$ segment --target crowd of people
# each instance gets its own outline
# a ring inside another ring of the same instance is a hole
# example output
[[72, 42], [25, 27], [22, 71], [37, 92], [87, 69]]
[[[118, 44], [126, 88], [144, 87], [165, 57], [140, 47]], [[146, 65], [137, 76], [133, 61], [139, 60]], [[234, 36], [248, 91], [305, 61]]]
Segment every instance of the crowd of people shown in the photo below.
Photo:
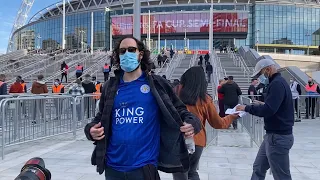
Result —
[[[192, 67], [183, 74], [180, 80], [176, 79], [171, 83], [163, 77], [154, 74], [151, 70], [150, 54], [142, 42], [134, 38], [130, 37], [120, 40], [113, 52], [116, 66], [115, 75], [103, 87], [97, 115], [92, 122], [85, 127], [85, 133], [87, 138], [96, 144], [92, 157], [92, 164], [97, 166], [97, 171], [101, 174], [105, 172], [106, 180], [120, 179], [147, 180], [160, 179], [157, 169], [172, 174], [174, 180], [196, 180], [200, 179], [197, 171], [202, 152], [206, 144], [206, 136], [205, 127], [207, 122], [214, 128], [228, 128], [232, 125], [236, 130], [238, 114], [224, 115], [224, 109], [236, 107], [238, 111], [245, 111], [251, 114], [265, 118], [265, 128], [267, 133], [253, 166], [252, 180], [261, 180], [265, 178], [266, 172], [270, 167], [276, 180], [287, 180], [291, 179], [289, 164], [289, 152], [293, 144], [292, 128], [294, 121], [292, 96], [289, 86], [277, 71], [275, 64], [270, 60], [261, 60], [257, 65], [253, 77], [265, 83], [264, 92], [264, 103], [259, 104], [237, 105], [239, 97], [242, 93], [239, 87], [233, 80], [232, 75], [220, 81], [219, 94], [219, 104], [220, 112], [218, 112], [213, 100], [207, 92], [208, 79], [205, 75], [210, 68], [205, 69], [201, 66]], [[190, 144], [195, 143], [194, 151], [190, 151]], [[257, 80], [253, 79], [251, 86], [256, 87]], [[251, 88], [248, 93], [253, 96], [251, 92]]]
[[[124, 179], [131, 180], [160, 180], [158, 170], [172, 174], [174, 180], [199, 180], [198, 167], [203, 150], [206, 145], [206, 121], [212, 128], [221, 129], [228, 129], [231, 125], [237, 130], [238, 113], [226, 115], [225, 110], [229, 108], [234, 108], [264, 118], [266, 134], [253, 165], [252, 180], [264, 180], [267, 172], [270, 167], [275, 180], [291, 180], [289, 157], [289, 153], [294, 141], [292, 130], [294, 122], [294, 104], [301, 93], [300, 85], [292, 80], [290, 86], [277, 70], [274, 61], [269, 59], [262, 59], [257, 63], [251, 84], [248, 90], [248, 96], [254, 101], [252, 104], [238, 105], [242, 92], [232, 76], [220, 80], [218, 89], [219, 111], [207, 90], [208, 83], [212, 74], [212, 67], [209, 61], [209, 53], [204, 57], [206, 68], [201, 67], [204, 58], [200, 57], [199, 66], [189, 68], [182, 76], [171, 83], [165, 78], [152, 73], [153, 65], [150, 58], [150, 52], [142, 42], [132, 37], [127, 37], [119, 41], [112, 54], [115, 78], [106, 76], [104, 85], [88, 74], [82, 76], [83, 68], [80, 64], [76, 68], [78, 75], [75, 84], [66, 92], [61, 82], [64, 76], [67, 82], [68, 66], [61, 64], [62, 75], [61, 79], [56, 79], [52, 88], [53, 93], [67, 93], [77, 96], [101, 92], [96, 115], [92, 121], [85, 126], [84, 131], [88, 140], [94, 141], [95, 147], [92, 154], [91, 163], [96, 166], [99, 174], [105, 173], [106, 180]], [[306, 114], [314, 116], [313, 106], [315, 99], [311, 96], [320, 91], [318, 86], [310, 79], [308, 84], [305, 88], [310, 97], [307, 98], [310, 105]], [[31, 93], [36, 94], [49, 93], [43, 75], [39, 75], [37, 80], [32, 84]], [[21, 77], [17, 77], [16, 81], [10, 88], [11, 92], [24, 91]], [[0, 74], [0, 93], [6, 92], [5, 75]], [[112, 69], [106, 63], [103, 69], [103, 73], [109, 73]], [[258, 99], [260, 91], [262, 99]], [[85, 78], [81, 82], [80, 77]], [[76, 106], [79, 112], [80, 107]]]

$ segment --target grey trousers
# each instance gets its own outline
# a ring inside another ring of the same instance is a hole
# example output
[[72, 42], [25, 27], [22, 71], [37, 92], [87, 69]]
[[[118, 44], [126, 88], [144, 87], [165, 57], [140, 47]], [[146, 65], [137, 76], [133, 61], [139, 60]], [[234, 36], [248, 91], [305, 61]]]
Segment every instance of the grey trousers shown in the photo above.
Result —
[[173, 179], [176, 180], [200, 180], [200, 179], [199, 175], [197, 171], [199, 163], [200, 158], [204, 147], [198, 146], [195, 147], [195, 151], [194, 153], [189, 155], [190, 163], [190, 167], [188, 172], [186, 173], [173, 173]]
[[290, 135], [268, 134], [266, 134], [258, 152], [257, 156], [253, 165], [253, 172], [251, 180], [264, 180], [268, 169], [271, 168], [272, 174], [275, 180], [292, 180], [290, 170], [289, 152], [292, 147], [294, 142], [294, 138], [292, 134]]

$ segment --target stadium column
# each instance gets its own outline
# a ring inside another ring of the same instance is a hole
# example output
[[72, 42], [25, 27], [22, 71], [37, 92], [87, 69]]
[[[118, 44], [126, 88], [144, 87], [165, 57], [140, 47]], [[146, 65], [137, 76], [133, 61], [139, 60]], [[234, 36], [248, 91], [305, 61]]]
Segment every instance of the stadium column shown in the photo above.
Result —
[[90, 51], [92, 55], [93, 53], [94, 39], [94, 31], [93, 33], [94, 29], [94, 14], [95, 13], [91, 12], [91, 49], [90, 47], [91, 51]]
[[63, 0], [63, 22], [62, 29], [63, 27], [62, 32], [62, 49], [65, 49], [65, 37], [66, 23], [65, 19], [66, 17], [65, 4], [65, 0]]
[[211, 4], [210, 11], [210, 15], [209, 22], [210, 20], [209, 25], [209, 53], [213, 53], [213, 8]]
[[141, 4], [140, 0], [134, 0], [134, 5], [133, 22], [134, 24], [133, 29], [134, 27], [133, 31], [133, 35], [136, 39], [141, 40], [141, 31], [140, 27], [141, 17]]

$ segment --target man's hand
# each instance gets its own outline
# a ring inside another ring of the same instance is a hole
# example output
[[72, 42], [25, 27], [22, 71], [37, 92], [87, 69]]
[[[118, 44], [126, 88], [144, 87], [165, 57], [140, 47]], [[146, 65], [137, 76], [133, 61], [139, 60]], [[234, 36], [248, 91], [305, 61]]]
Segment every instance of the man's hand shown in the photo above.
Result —
[[180, 131], [184, 133], [185, 133], [185, 137], [188, 138], [192, 138], [194, 135], [194, 127], [190, 124], [184, 122], [184, 125], [180, 127]]
[[247, 106], [244, 105], [240, 105], [236, 107], [236, 111], [245, 111], [245, 107]]
[[101, 122], [99, 122], [99, 123], [90, 128], [90, 134], [94, 140], [101, 140], [105, 137], [104, 132], [104, 127], [101, 127]]

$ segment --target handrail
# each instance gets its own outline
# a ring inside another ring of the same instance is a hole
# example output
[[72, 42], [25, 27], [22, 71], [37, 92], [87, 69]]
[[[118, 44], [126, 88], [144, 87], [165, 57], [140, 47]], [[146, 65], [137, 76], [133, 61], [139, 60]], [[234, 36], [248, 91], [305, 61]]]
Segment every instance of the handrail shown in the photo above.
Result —
[[198, 51], [196, 51], [196, 52], [193, 56], [190, 62], [189, 67], [190, 68], [194, 66], [196, 61], [197, 61]]
[[251, 75], [251, 71], [245, 62], [242, 57], [237, 56], [229, 47], [228, 49], [228, 53], [230, 58], [232, 58], [235, 66], [240, 67], [244, 74], [243, 75], [245, 78], [246, 76], [249, 83], [250, 81]]
[[171, 78], [175, 69], [179, 66], [180, 66], [182, 59], [186, 58], [185, 57], [185, 54], [179, 54], [175, 62], [174, 60], [169, 68], [168, 68], [166, 73], [167, 73], [166, 75], [168, 79], [172, 79]]
[[157, 74], [158, 74], [162, 71], [165, 66], [166, 66], [166, 73], [168, 69], [174, 60], [176, 55], [174, 55], [170, 62], [169, 63], [169, 64], [166, 63], [170, 60], [169, 59], [168, 57], [161, 66], [156, 73]]

